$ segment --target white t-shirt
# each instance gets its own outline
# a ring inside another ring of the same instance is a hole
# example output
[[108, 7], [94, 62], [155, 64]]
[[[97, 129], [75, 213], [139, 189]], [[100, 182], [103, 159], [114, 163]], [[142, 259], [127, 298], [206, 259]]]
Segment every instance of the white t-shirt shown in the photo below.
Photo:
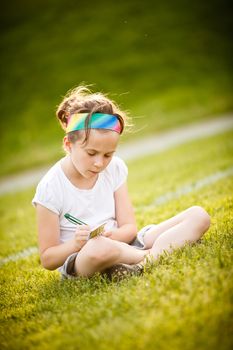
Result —
[[107, 221], [106, 229], [111, 229], [118, 226], [115, 219], [115, 211], [114, 192], [126, 181], [128, 173], [127, 165], [118, 157], [114, 156], [109, 164], [104, 171], [100, 173], [94, 187], [90, 189], [79, 189], [71, 183], [64, 173], [61, 167], [61, 160], [56, 163], [46, 174], [38, 184], [32, 203], [35, 207], [37, 203], [47, 208], [59, 216], [60, 224], [60, 241], [63, 242], [73, 238], [76, 226], [68, 221], [64, 216], [66, 212], [86, 223], [92, 227]]

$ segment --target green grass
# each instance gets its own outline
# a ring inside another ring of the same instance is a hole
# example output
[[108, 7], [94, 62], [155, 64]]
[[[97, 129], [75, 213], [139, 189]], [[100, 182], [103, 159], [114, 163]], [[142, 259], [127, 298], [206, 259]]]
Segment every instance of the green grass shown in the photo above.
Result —
[[[192, 205], [201, 205], [210, 213], [212, 220], [211, 228], [199, 243], [192, 246], [188, 245], [170, 255], [164, 254], [144, 276], [131, 278], [118, 284], [109, 282], [98, 275], [89, 280], [65, 281], [61, 282], [57, 272], [50, 272], [41, 268], [37, 254], [22, 260], [6, 264], [0, 269], [1, 285], [1, 306], [2, 310], [1, 349], [101, 349], [105, 350], [112, 349], [191, 349], [231, 349], [233, 344], [232, 329], [233, 304], [232, 261], [233, 255], [232, 244], [233, 222], [233, 182], [231, 176], [194, 192], [154, 208], [137, 210], [136, 213], [139, 226], [152, 222], [160, 222]], [[194, 141], [157, 155], [148, 157], [129, 163], [129, 188], [134, 205], [138, 208], [149, 204], [160, 195], [196, 181], [214, 173], [227, 169], [232, 166], [233, 141], [232, 131], [224, 134], [202, 140]], [[1, 197], [0, 211], [2, 219], [1, 232], [2, 258], [36, 244], [34, 209], [30, 205], [33, 189], [16, 194]]]
[[1, 135], [0, 140], [1, 153], [0, 158], [1, 165], [0, 176], [43, 164], [47, 164], [60, 157], [62, 132], [55, 120], [55, 107], [67, 90], [83, 81], [94, 85], [94, 89], [106, 92], [126, 109], [130, 109], [135, 125], [135, 133], [130, 134], [122, 140], [150, 134], [167, 128], [197, 121], [233, 110], [232, 95], [232, 42], [231, 33], [232, 19], [228, 0], [205, 2], [198, 0], [191, 3], [183, 0], [167, 1], [123, 1], [111, 2], [104, 0], [97, 3], [93, 1], [81, 2], [58, 0], [42, 1], [15, 0], [4, 4], [1, 13], [1, 76], [2, 82], [0, 90], [1, 101], [0, 106], [1, 117], [0, 122]]

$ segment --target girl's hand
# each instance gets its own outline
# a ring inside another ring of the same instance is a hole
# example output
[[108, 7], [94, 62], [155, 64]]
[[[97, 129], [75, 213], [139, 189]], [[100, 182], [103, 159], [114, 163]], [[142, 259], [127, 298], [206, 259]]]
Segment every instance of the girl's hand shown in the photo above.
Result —
[[90, 227], [87, 225], [79, 225], [76, 230], [75, 233], [75, 242], [77, 249], [79, 249], [80, 250], [87, 242], [89, 235], [91, 231]]
[[102, 234], [102, 236], [112, 239], [113, 235], [115, 231], [116, 230], [109, 230], [111, 231], [107, 230], [109, 231], [104, 231]]

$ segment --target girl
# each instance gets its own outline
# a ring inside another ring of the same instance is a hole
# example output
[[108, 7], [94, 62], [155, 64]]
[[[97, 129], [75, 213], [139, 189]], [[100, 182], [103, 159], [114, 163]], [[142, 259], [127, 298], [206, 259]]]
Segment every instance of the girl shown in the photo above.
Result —
[[[175, 248], [183, 246], [187, 242], [196, 242], [210, 226], [210, 219], [205, 210], [198, 206], [192, 207], [169, 219], [157, 225], [148, 225], [137, 233], [136, 223], [132, 206], [128, 194], [126, 181], [127, 177], [127, 168], [124, 162], [114, 155], [121, 135], [127, 123], [126, 116], [115, 103], [101, 93], [93, 93], [85, 87], [79, 87], [68, 93], [57, 109], [56, 115], [66, 133], [62, 143], [67, 155], [55, 164], [42, 179], [39, 184], [32, 202], [36, 206], [39, 238], [39, 249], [42, 266], [50, 270], [58, 269], [64, 278], [74, 278], [80, 276], [90, 277], [97, 272], [106, 273], [108, 277], [116, 276], [120, 278], [126, 274], [140, 274], [143, 270], [143, 265], [147, 259], [154, 260], [165, 250], [170, 252]], [[104, 233], [96, 238], [88, 239], [92, 227], [107, 221]], [[66, 219], [67, 213], [88, 224], [76, 225]]]

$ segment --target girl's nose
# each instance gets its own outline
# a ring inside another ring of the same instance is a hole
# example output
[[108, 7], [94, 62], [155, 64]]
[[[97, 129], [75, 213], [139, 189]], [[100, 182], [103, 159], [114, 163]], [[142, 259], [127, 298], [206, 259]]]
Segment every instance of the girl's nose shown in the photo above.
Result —
[[95, 159], [94, 166], [98, 168], [101, 168], [103, 165], [103, 161], [102, 157], [99, 157]]

